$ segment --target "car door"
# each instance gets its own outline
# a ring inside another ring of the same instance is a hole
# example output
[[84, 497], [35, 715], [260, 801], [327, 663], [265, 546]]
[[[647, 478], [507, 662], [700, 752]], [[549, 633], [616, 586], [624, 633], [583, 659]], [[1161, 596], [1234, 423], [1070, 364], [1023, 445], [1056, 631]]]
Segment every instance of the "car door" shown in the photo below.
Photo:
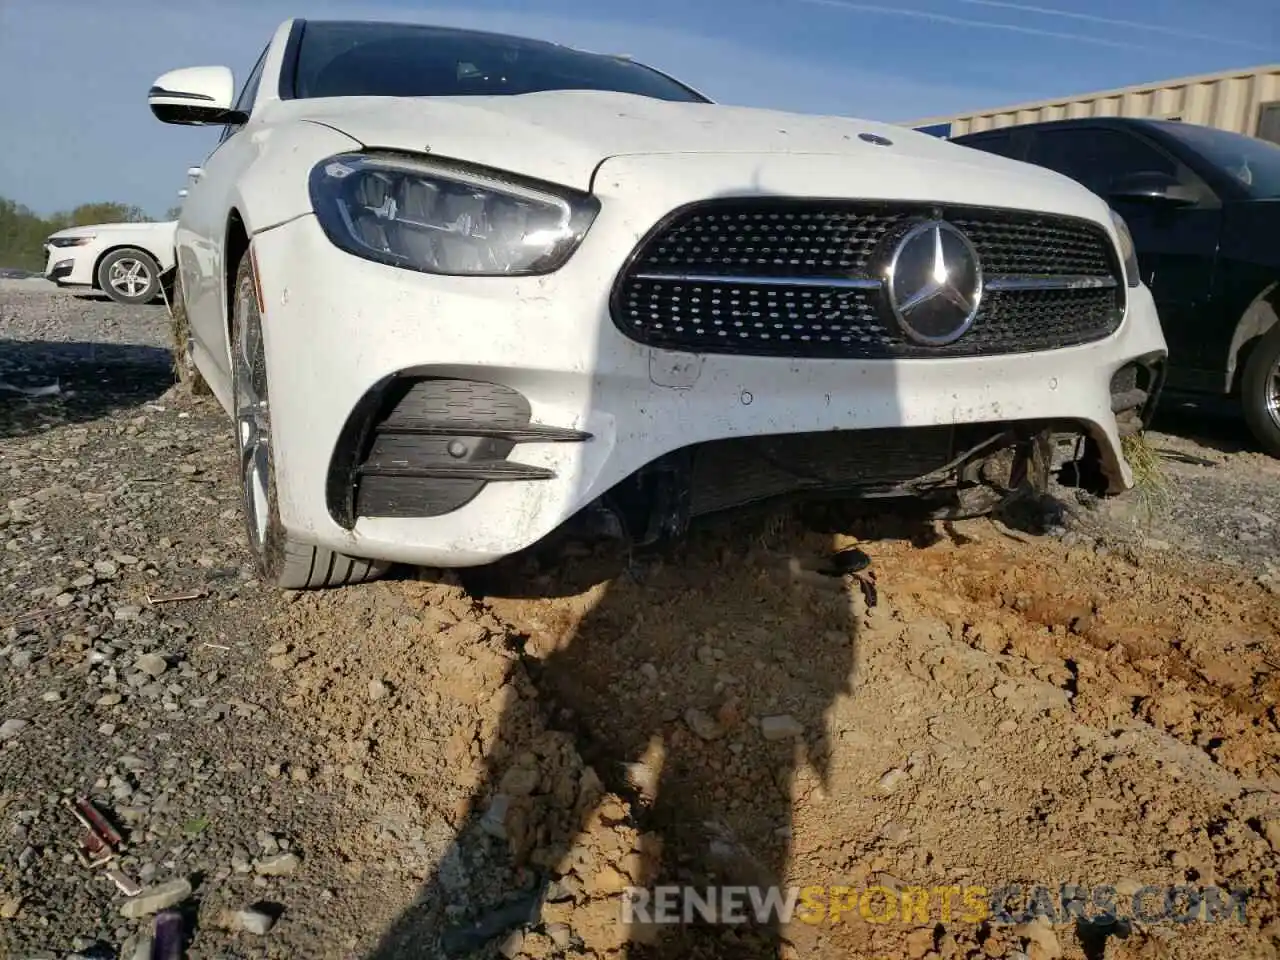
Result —
[[[192, 358], [213, 386], [229, 382], [230, 368], [226, 335], [223, 249], [235, 185], [257, 152], [244, 125], [228, 125], [223, 129], [218, 143], [204, 162], [198, 174], [190, 180], [177, 233], [177, 253], [192, 340]], [[268, 53], [265, 49], [245, 82], [234, 106], [239, 111], [252, 114]]]
[[[1073, 178], [1106, 200], [1126, 221], [1134, 238], [1142, 281], [1152, 290], [1170, 352], [1169, 387], [1198, 390], [1212, 366], [1205, 344], [1205, 325], [1211, 317], [1212, 280], [1220, 230], [1221, 202], [1207, 184], [1172, 154], [1135, 132], [1112, 127], [1076, 125], [1059, 128], [1042, 128], [1035, 130], [1029, 160]], [[1125, 180], [1141, 174], [1172, 177], [1193, 201], [1178, 203], [1167, 200], [1120, 197], [1115, 192]]]

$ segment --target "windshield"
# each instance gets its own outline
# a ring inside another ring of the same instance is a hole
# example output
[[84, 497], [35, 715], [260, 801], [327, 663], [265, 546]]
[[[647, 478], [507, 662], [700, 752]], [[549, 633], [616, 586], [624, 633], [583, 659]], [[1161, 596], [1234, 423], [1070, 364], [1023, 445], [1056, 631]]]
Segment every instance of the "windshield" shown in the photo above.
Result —
[[627, 93], [672, 101], [707, 102], [702, 96], [656, 70], [623, 58], [587, 53], [545, 42], [465, 30], [407, 24], [308, 21], [303, 29], [294, 82], [295, 98], [370, 96], [404, 97], [512, 95], [554, 90], [595, 90]]
[[1256, 199], [1280, 197], [1280, 145], [1263, 140], [1209, 127], [1178, 123], [1163, 123], [1160, 128], [1166, 133], [1200, 155], [1207, 161], [1236, 180], [1251, 198]]

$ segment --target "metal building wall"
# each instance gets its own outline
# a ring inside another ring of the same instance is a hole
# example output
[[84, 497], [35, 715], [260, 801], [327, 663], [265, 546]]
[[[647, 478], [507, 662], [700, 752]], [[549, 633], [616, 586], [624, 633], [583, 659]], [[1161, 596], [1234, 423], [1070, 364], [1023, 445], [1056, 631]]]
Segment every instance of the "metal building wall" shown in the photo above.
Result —
[[1098, 92], [1079, 96], [1015, 105], [948, 117], [937, 117], [901, 124], [945, 137], [1038, 121], [1105, 116], [1172, 118], [1255, 136], [1259, 135], [1264, 108], [1268, 108], [1267, 133], [1275, 123], [1280, 130], [1280, 64], [1178, 79], [1160, 83]]

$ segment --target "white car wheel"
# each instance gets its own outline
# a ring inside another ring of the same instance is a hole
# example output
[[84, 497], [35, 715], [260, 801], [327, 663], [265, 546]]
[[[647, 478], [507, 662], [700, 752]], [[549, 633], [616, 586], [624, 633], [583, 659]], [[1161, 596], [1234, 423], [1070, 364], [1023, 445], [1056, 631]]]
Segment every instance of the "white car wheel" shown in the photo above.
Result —
[[246, 254], [238, 268], [232, 314], [232, 346], [233, 402], [246, 527], [249, 542], [262, 580], [284, 589], [322, 588], [367, 581], [382, 575], [390, 564], [363, 559], [295, 542], [286, 535], [279, 517], [272, 449], [269, 393], [261, 320], [251, 257]]
[[154, 300], [160, 292], [160, 269], [154, 258], [144, 251], [134, 248], [123, 248], [109, 252], [99, 264], [97, 272], [98, 285], [106, 295], [117, 302], [130, 305], [147, 304]]

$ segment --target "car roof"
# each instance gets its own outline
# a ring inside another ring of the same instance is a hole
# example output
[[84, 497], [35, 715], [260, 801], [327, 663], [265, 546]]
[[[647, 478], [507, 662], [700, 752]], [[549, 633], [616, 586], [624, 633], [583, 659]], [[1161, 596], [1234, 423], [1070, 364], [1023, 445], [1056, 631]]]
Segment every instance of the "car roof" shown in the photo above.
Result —
[[1181, 122], [1176, 121], [1148, 118], [1126, 117], [1089, 117], [1056, 120], [1036, 121], [955, 135], [951, 140], [956, 141], [988, 134], [1019, 130], [1024, 130], [1091, 127], [1134, 128], [1158, 129]]

